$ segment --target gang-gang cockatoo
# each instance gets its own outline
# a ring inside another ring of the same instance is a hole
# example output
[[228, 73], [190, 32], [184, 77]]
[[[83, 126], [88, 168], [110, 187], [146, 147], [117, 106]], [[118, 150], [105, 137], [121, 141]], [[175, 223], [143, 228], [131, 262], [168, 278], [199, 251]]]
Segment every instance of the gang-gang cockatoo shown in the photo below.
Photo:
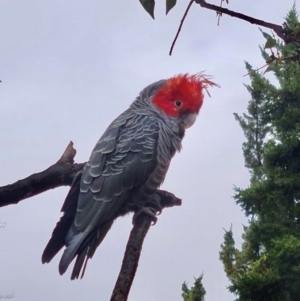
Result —
[[55, 228], [42, 256], [42, 263], [50, 262], [62, 247], [66, 247], [59, 264], [59, 273], [64, 274], [72, 260], [76, 257], [71, 279], [79, 278], [84, 262], [91, 258], [111, 227], [115, 218], [121, 213], [134, 212], [151, 212], [147, 206], [157, 208], [157, 201], [153, 196], [164, 180], [172, 158], [176, 151], [180, 151], [185, 130], [193, 125], [203, 102], [203, 90], [216, 85], [207, 77], [200, 73], [195, 75], [178, 75], [165, 80], [161, 80], [145, 87], [130, 107], [112, 122], [101, 137], [94, 148], [89, 160], [83, 169], [75, 177], [62, 208], [63, 215]]

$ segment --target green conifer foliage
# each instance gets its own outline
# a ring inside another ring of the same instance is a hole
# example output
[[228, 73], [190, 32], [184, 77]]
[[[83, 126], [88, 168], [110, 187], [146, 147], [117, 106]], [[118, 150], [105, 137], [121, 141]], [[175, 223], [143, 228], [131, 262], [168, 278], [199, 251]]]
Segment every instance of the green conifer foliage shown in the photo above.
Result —
[[182, 288], [182, 295], [183, 301], [202, 301], [206, 300], [204, 299], [206, 292], [206, 291], [203, 286], [202, 281], [203, 277], [203, 273], [200, 277], [196, 278], [195, 279], [194, 286], [193, 286], [189, 289], [186, 282], [183, 283]]
[[[221, 246], [220, 257], [230, 283], [229, 290], [236, 295], [236, 301], [300, 301], [300, 296], [300, 25], [295, 7], [287, 14], [285, 26], [286, 43], [277, 40], [271, 35], [263, 32], [267, 44], [260, 50], [267, 63], [265, 70], [253, 70], [250, 64], [246, 63], [246, 67], [252, 83], [247, 88], [251, 96], [246, 114], [241, 115], [235, 114], [235, 118], [239, 123], [246, 137], [243, 147], [245, 166], [249, 169], [251, 176], [249, 187], [244, 189], [235, 188], [235, 201], [241, 207], [249, 219], [249, 225], [244, 227], [243, 242], [241, 250], [235, 247], [232, 229], [225, 231], [224, 241]], [[269, 80], [265, 77], [270, 74], [274, 75], [275, 79]]]

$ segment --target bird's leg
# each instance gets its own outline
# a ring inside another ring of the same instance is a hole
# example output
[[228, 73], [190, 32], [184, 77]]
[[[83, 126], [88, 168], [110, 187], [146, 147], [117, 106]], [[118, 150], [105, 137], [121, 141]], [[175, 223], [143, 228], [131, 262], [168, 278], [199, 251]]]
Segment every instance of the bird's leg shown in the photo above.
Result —
[[160, 197], [158, 193], [155, 193], [151, 199], [146, 202], [145, 207], [149, 207], [150, 208], [154, 211], [156, 215], [160, 215], [162, 213], [163, 207], [161, 205], [160, 201]]
[[133, 216], [133, 220], [132, 221], [134, 225], [136, 220], [136, 219], [141, 213], [145, 213], [146, 214], [152, 218], [152, 225], [155, 225], [157, 221], [157, 215], [160, 215], [162, 211], [163, 207], [161, 205], [160, 201], [160, 197], [158, 193], [156, 193], [150, 198], [152, 199], [147, 200], [145, 204], [142, 206], [138, 207]]

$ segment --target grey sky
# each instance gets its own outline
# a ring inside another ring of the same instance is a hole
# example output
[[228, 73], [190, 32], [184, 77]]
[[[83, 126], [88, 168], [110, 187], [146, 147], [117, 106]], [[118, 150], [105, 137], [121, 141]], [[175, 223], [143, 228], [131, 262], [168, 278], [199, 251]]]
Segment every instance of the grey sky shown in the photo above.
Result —
[[[204, 272], [204, 284], [207, 291], [207, 301], [229, 301], [235, 298], [225, 290], [228, 284], [218, 254], [223, 238], [223, 228], [233, 227], [237, 243], [241, 243], [242, 224], [246, 224], [246, 219], [232, 198], [233, 185], [247, 187], [249, 178], [242, 156], [241, 145], [244, 140], [243, 134], [233, 117], [233, 112], [245, 112], [249, 96], [243, 84], [250, 81], [245, 75], [244, 60], [249, 61], [255, 68], [264, 65], [257, 46], [265, 41], [256, 26], [226, 16], [222, 16], [220, 26], [216, 26], [217, 21], [215, 13], [193, 5], [183, 27], [172, 57], [168, 57], [168, 51], [188, 1], [180, 1], [166, 18], [164, 4], [157, 1], [154, 22], [136, 1], [20, 0], [0, 0], [0, 80], [0, 135], [1, 139], [0, 158], [0, 187], [44, 169], [57, 161], [71, 139], [77, 148], [76, 162], [82, 162], [87, 160], [94, 145], [109, 123], [125, 109], [145, 86], [155, 81], [180, 73], [194, 73], [204, 70], [223, 88], [210, 89], [211, 98], [207, 97], [196, 124], [187, 131], [183, 144], [183, 151], [175, 156], [163, 187], [183, 199], [182, 207], [165, 210], [146, 238], [136, 276], [130, 295], [129, 301], [181, 301], [181, 284], [185, 281], [192, 285], [194, 278]], [[60, 215], [60, 209], [69, 188], [60, 188], [45, 193], [14, 206], [1, 208], [0, 221], [7, 221], [6, 229], [0, 232], [0, 294], [8, 294], [14, 291], [16, 301], [108, 300], [117, 277], [131, 226], [131, 215], [117, 221], [89, 264], [84, 279], [80, 281], [69, 281], [70, 271], [62, 277], [58, 275], [58, 263], [61, 253], [48, 265], [41, 265], [41, 254]], [[230, 1], [229, 8], [274, 23], [281, 24], [286, 13], [292, 6], [294, 0], [280, 1], [264, 0], [254, 5], [252, 1]]]

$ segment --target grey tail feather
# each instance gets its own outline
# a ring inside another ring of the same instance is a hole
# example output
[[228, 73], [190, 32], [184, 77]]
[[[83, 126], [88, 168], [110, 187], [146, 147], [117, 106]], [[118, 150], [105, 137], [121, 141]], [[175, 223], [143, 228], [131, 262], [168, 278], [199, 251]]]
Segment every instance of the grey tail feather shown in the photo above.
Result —
[[42, 263], [49, 263], [58, 252], [64, 247], [65, 243], [65, 239], [75, 218], [78, 199], [78, 197], [80, 190], [80, 182], [82, 171], [81, 171], [76, 174], [74, 179], [70, 190], [65, 200], [64, 204], [62, 208], [63, 215], [60, 219], [53, 231], [50, 239], [42, 255]]
[[70, 244], [65, 251], [66, 252], [68, 248], [74, 246], [77, 242], [77, 245], [65, 255], [64, 253], [59, 266], [60, 273], [63, 274], [66, 270], [73, 259], [77, 256], [73, 269], [71, 276], [71, 280], [80, 278], [78, 277], [83, 278], [87, 264], [88, 259], [92, 258], [97, 248], [101, 243], [110, 229], [113, 223], [114, 219], [111, 219], [102, 224], [101, 227], [83, 237], [75, 242], [72, 241], [78, 234], [70, 240]]
[[87, 234], [83, 232], [81, 232], [75, 235], [74, 235], [68, 244], [66, 249], [65, 249], [59, 264], [59, 271], [60, 275], [64, 274], [66, 271], [71, 262], [74, 258], [76, 256], [77, 252], [81, 245]]
[[[85, 263], [84, 268], [86, 265], [88, 258], [88, 253], [90, 246], [89, 244], [85, 244], [87, 245], [79, 252], [78, 253], [71, 276], [71, 280], [78, 279], [80, 274], [80, 272], [85, 261]], [[83, 277], [85, 268], [84, 269], [82, 273], [81, 278]]]
[[87, 265], [87, 264], [89, 257], [86, 257], [85, 260], [83, 268], [81, 275], [81, 280], [84, 276], [85, 272]]

